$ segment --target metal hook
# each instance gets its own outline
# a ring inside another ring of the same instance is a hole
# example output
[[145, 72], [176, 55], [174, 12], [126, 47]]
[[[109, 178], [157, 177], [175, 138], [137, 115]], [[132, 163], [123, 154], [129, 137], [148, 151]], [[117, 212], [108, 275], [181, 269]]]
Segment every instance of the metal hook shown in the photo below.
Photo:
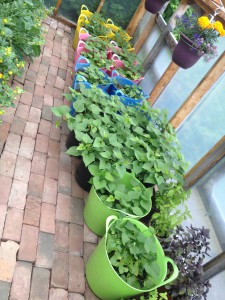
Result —
[[221, 9], [220, 7], [216, 8], [213, 15], [211, 14], [208, 15], [211, 16], [210, 21], [211, 23], [213, 21], [216, 16], [220, 13]]

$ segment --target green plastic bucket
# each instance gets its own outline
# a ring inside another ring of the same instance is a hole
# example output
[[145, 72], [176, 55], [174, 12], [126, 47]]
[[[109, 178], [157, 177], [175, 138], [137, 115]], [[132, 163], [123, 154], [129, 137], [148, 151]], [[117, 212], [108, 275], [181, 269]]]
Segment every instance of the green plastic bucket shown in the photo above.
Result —
[[[120, 210], [109, 208], [103, 203], [97, 194], [96, 191], [93, 186], [92, 186], [84, 208], [84, 220], [87, 226], [95, 233], [100, 236], [102, 236], [105, 234], [106, 230], [105, 226], [107, 217], [114, 215], [115, 216], [119, 217], [120, 214], [123, 214], [125, 216], [136, 219], [139, 219], [145, 216], [150, 212], [152, 205], [151, 199], [149, 199], [149, 209], [147, 213], [142, 216], [139, 216], [126, 213]], [[134, 178], [132, 174], [130, 173], [126, 173], [122, 179], [122, 183], [126, 185], [127, 187], [131, 186], [130, 183], [131, 178]], [[142, 186], [141, 182], [140, 183]]]
[[[176, 279], [179, 273], [178, 269], [173, 260], [168, 257], [166, 257], [160, 244], [157, 238], [155, 236], [155, 240], [157, 251], [157, 261], [161, 268], [160, 273], [157, 279], [157, 285], [153, 286], [147, 290], [141, 290], [134, 288], [121, 279], [112, 266], [109, 260], [108, 255], [106, 249], [106, 244], [107, 234], [110, 227], [117, 218], [114, 216], [110, 216], [112, 217], [107, 218], [106, 225], [106, 233], [94, 251], [91, 255], [86, 265], [86, 277], [89, 285], [91, 289], [100, 299], [105, 300], [119, 300], [123, 298], [125, 299], [129, 297], [135, 296], [155, 289], [159, 287], [167, 284], [171, 282]], [[146, 237], [148, 234], [146, 231], [148, 228], [140, 222], [136, 220], [129, 218], [124, 218], [123, 220], [124, 222], [129, 221], [135, 224], [142, 232], [146, 232]], [[169, 278], [165, 280], [167, 273], [167, 263], [171, 263], [173, 270], [173, 274]], [[109, 223], [114, 220], [111, 224]]]

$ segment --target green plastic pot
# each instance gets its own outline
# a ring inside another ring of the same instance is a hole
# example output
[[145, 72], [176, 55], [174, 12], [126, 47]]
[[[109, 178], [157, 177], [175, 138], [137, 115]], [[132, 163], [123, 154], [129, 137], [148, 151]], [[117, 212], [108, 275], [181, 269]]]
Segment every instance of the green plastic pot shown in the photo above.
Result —
[[[139, 216], [126, 213], [120, 210], [114, 209], [107, 207], [105, 203], [102, 202], [93, 186], [92, 187], [88, 197], [85, 206], [83, 214], [84, 214], [84, 220], [87, 226], [95, 233], [100, 236], [102, 236], [105, 234], [106, 230], [105, 226], [107, 217], [114, 215], [118, 217], [121, 214], [128, 217], [136, 219], [139, 219], [145, 216], [150, 212], [152, 205], [151, 199], [149, 199], [149, 209], [143, 216]], [[126, 173], [122, 179], [121, 178], [122, 183], [126, 185], [127, 187], [131, 186], [130, 183], [131, 178], [135, 178], [134, 177], [131, 173]], [[142, 186], [141, 182], [140, 183]]]
[[[114, 216], [110, 216], [112, 217], [107, 218], [106, 227], [106, 233], [94, 251], [91, 255], [87, 263], [86, 268], [86, 277], [89, 285], [91, 289], [100, 299], [107, 300], [115, 300], [124, 299], [141, 294], [145, 292], [149, 292], [159, 287], [167, 284], [171, 282], [176, 279], [179, 273], [178, 269], [173, 260], [168, 257], [166, 257], [160, 244], [157, 238], [155, 236], [155, 242], [157, 250], [157, 261], [161, 268], [159, 276], [156, 280], [157, 284], [153, 286], [146, 290], [137, 289], [131, 286], [124, 281], [116, 272], [111, 264], [107, 253], [106, 246], [107, 234], [110, 227], [117, 218]], [[147, 230], [148, 228], [140, 222], [136, 220], [128, 218], [124, 218], [123, 222], [129, 221], [135, 224], [142, 231], [144, 235], [148, 236]], [[172, 267], [173, 271], [172, 275], [169, 278], [165, 279], [167, 274], [167, 264], [170, 263]], [[114, 220], [111, 224], [109, 223]]]

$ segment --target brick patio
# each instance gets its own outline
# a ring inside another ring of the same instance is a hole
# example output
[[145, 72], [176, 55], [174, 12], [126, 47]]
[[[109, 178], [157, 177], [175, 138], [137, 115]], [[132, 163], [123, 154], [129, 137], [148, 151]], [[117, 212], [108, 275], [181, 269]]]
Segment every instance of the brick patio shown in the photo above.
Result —
[[41, 56], [26, 64], [26, 70], [22, 78], [14, 78], [13, 85], [19, 86], [24, 89], [24, 93], [16, 99], [16, 108], [9, 108], [0, 127], [0, 277], [0, 300], [68, 300], [97, 299], [90, 291], [85, 280], [84, 268], [85, 262], [97, 244], [97, 236], [88, 230], [83, 221], [83, 213], [84, 199], [87, 195], [78, 185], [73, 177], [77, 160], [65, 154], [65, 143], [68, 131], [65, 123], [59, 128], [55, 127], [55, 119], [49, 107], [62, 105], [65, 101], [62, 94], [69, 92], [68, 88], [72, 83], [72, 72], [74, 51], [72, 47], [73, 34], [70, 28], [52, 19], [48, 18], [43, 25], [46, 30], [46, 43], [42, 50]]

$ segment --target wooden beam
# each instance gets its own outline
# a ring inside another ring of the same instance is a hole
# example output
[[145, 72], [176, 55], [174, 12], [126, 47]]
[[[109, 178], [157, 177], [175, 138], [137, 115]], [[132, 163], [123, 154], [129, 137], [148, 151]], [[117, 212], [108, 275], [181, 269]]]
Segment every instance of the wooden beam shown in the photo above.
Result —
[[174, 128], [177, 128], [190, 113], [201, 100], [204, 95], [208, 92], [213, 85], [225, 71], [225, 50], [223, 53], [217, 61], [204, 77], [194, 90], [193, 90], [191, 94], [176, 113], [170, 121], [170, 122]]
[[[207, 14], [213, 14], [213, 13], [218, 7], [213, 1], [205, 0], [194, 0], [196, 4], [202, 8]], [[222, 22], [224, 27], [225, 25], [225, 11], [223, 11], [221, 10], [219, 14], [219, 15], [216, 16], [216, 20], [218, 20]]]
[[202, 177], [220, 160], [225, 156], [225, 136], [223, 136], [219, 142], [217, 142], [215, 146], [211, 149], [206, 154], [189, 172], [185, 174], [185, 182], [184, 187], [189, 188], [192, 186]]
[[126, 30], [126, 31], [131, 37], [134, 34], [138, 26], [146, 11], [145, 8], [145, 0], [141, 0], [141, 1], [138, 7], [129, 24]]
[[62, 16], [57, 14], [53, 14], [52, 17], [58, 21], [61, 22], [69, 27], [74, 28], [76, 28], [77, 24], [74, 22]]
[[157, 99], [158, 98], [169, 83], [172, 78], [179, 68], [180, 67], [173, 62], [172, 61], [164, 73], [155, 86], [150, 95], [148, 99], [152, 106], [156, 101]]
[[211, 260], [203, 266], [204, 272], [204, 279], [207, 280], [211, 278], [222, 271], [225, 270], [225, 252], [223, 252]]
[[57, 0], [56, 6], [54, 10], [53, 9], [53, 13], [55, 16], [58, 12], [59, 7], [61, 6], [62, 0]]
[[156, 15], [154, 15], [152, 14], [142, 33], [140, 35], [134, 46], [135, 50], [133, 51], [137, 54], [140, 50], [143, 45], [147, 39], [153, 28], [155, 24], [156, 19]]
[[183, 15], [189, 6], [189, 0], [181, 0], [181, 1], [177, 9], [173, 14], [164, 30], [159, 37], [155, 44], [146, 58], [144, 62], [145, 73], [147, 71], [154, 60], [158, 54], [161, 49], [165, 38], [167, 34], [171, 31], [172, 31], [175, 26], [176, 22], [176, 16], [179, 15], [179, 16]]
[[101, 0], [97, 9], [96, 12], [100, 13], [100, 11], [101, 11], [103, 6], [105, 2], [105, 0]]

